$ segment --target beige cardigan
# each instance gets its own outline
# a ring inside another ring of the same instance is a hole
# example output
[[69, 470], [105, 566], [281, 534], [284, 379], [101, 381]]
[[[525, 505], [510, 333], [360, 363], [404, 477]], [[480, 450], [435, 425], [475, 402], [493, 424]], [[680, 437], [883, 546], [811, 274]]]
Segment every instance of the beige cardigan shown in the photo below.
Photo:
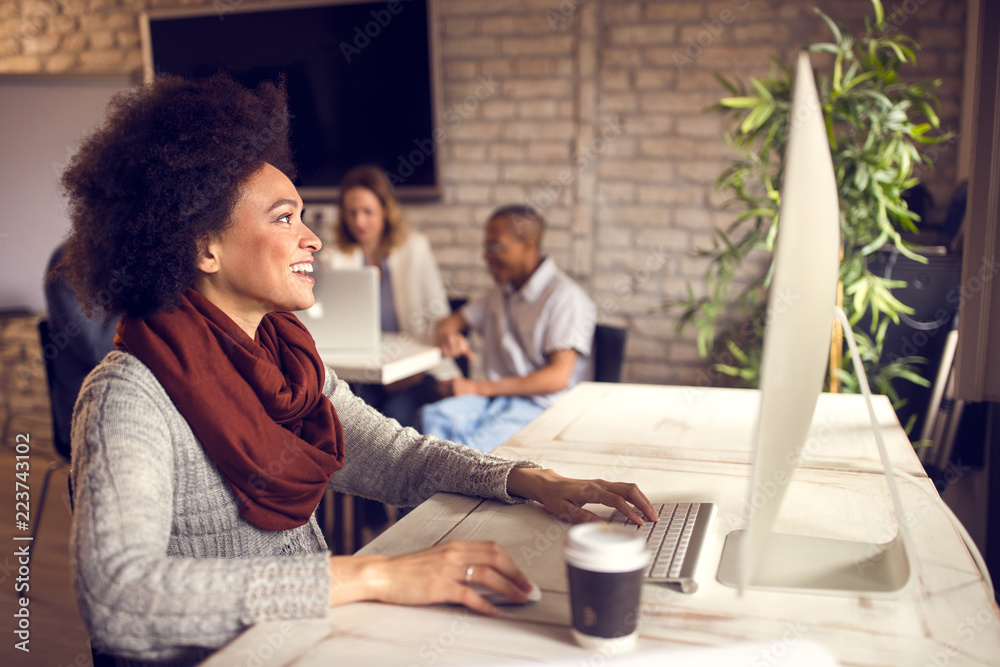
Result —
[[[391, 251], [387, 260], [390, 276], [390, 281], [397, 318], [401, 331], [426, 344], [434, 344], [434, 329], [436, 322], [451, 313], [446, 291], [428, 239], [422, 234], [411, 231], [403, 244]], [[359, 246], [349, 253], [343, 252], [332, 242], [317, 255], [317, 262], [323, 267], [337, 269], [361, 268], [364, 264], [364, 255]], [[462, 375], [452, 359], [445, 359], [429, 372], [439, 379], [448, 379]]]

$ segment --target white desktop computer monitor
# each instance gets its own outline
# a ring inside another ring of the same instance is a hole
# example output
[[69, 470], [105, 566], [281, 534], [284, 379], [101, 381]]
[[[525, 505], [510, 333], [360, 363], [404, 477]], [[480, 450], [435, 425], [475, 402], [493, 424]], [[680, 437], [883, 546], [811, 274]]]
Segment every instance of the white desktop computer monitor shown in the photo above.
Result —
[[727, 538], [717, 578], [741, 589], [758, 587], [833, 593], [890, 593], [904, 587], [911, 573], [901, 536], [884, 545], [775, 533], [773, 529], [783, 497], [807, 437], [828, 364], [839, 271], [839, 213], [837, 188], [824, 121], [808, 55], [803, 51], [798, 60], [793, 95], [772, 280], [770, 287], [760, 378], [761, 400], [756, 429], [750, 500], [765, 498], [765, 502], [747, 502], [751, 510], [746, 530], [734, 531]]

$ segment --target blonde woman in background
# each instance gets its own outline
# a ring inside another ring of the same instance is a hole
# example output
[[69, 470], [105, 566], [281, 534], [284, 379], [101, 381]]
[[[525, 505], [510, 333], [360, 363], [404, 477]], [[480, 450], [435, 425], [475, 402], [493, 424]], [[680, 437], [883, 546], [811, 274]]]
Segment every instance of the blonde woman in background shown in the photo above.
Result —
[[[422, 343], [434, 344], [435, 323], [451, 313], [443, 282], [428, 239], [422, 234], [412, 231], [395, 198], [389, 180], [382, 169], [374, 165], [361, 165], [350, 170], [341, 181], [339, 211], [334, 241], [316, 257], [320, 265], [336, 269], [349, 269], [373, 266], [380, 268], [382, 332], [407, 334]], [[436, 391], [437, 381], [452, 379], [461, 374], [454, 362], [448, 358], [428, 373], [405, 379], [391, 385], [361, 385], [355, 388], [360, 396], [372, 406], [406, 426], [416, 426], [418, 410], [423, 405], [438, 398]]]

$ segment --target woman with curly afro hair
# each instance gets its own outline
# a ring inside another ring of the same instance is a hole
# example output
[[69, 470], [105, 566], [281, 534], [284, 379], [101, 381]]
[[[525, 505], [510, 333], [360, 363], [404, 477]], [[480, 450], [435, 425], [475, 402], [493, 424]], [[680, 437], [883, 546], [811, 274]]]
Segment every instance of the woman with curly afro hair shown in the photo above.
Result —
[[122, 313], [113, 350], [85, 381], [76, 404], [72, 430], [74, 510], [71, 552], [78, 603], [95, 647], [124, 661], [196, 663], [256, 622], [325, 616], [326, 607], [364, 599], [403, 604], [459, 603], [488, 615], [497, 610], [467, 584], [474, 581], [522, 602], [531, 586], [508, 555], [493, 543], [456, 542], [397, 557], [330, 556], [314, 513], [326, 487], [399, 505], [415, 505], [439, 490], [517, 502], [536, 499], [550, 511], [577, 520], [594, 519], [585, 502], [611, 504], [639, 520], [629, 501], [648, 517], [656, 516], [635, 485], [567, 479], [527, 461], [508, 461], [402, 427], [365, 404], [321, 362], [311, 337], [291, 312], [313, 304], [311, 266], [321, 241], [303, 224], [288, 143], [288, 114], [283, 86], [266, 83], [251, 91], [220, 74], [197, 82], [167, 76], [113, 99], [106, 122], [84, 143], [63, 177], [73, 223], [60, 270], [91, 312]]

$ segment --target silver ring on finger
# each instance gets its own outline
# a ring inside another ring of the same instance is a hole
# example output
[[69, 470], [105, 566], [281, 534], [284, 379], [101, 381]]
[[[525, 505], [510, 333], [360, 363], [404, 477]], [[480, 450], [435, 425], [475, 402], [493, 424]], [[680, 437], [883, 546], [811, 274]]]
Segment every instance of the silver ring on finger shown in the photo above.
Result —
[[465, 575], [465, 579], [464, 577], [466, 583], [470, 583], [472, 580], [473, 573], [476, 565], [469, 565], [466, 570]]

